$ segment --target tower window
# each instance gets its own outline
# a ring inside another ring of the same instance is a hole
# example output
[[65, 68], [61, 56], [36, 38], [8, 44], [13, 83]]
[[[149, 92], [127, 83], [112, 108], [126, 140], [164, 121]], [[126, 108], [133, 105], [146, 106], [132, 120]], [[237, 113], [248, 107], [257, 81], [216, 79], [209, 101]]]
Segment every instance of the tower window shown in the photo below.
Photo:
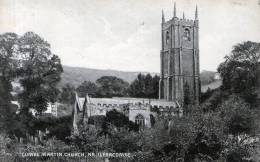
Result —
[[168, 30], [166, 33], [166, 44], [169, 44], [170, 39], [170, 35]]
[[190, 30], [186, 28], [184, 31], [184, 40], [186, 41], [190, 41], [191, 40], [190, 37]]

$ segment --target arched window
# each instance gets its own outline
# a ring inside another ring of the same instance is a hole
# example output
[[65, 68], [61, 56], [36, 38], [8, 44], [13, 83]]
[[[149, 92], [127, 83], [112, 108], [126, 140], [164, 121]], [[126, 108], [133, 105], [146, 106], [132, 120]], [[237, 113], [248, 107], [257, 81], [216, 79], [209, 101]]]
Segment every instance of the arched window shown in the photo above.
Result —
[[169, 44], [170, 39], [170, 35], [168, 30], [166, 33], [166, 44]]
[[138, 126], [139, 125], [140, 128], [144, 128], [145, 124], [145, 118], [140, 114], [138, 114], [135, 118], [135, 122]]
[[184, 31], [184, 40], [186, 41], [190, 41], [191, 40], [190, 35], [190, 31], [187, 27]]
[[155, 122], [155, 118], [151, 113], [150, 116], [151, 127], [153, 127], [156, 121]]

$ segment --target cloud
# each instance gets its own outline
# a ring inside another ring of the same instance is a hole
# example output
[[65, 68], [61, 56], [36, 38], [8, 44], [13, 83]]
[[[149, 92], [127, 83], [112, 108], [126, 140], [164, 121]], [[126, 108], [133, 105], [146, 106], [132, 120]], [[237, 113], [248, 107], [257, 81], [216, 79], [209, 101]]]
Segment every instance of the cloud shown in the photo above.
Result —
[[103, 20], [104, 26], [104, 32], [105, 36], [109, 38], [109, 39], [116, 40], [120, 37], [118, 36], [112, 32], [111, 27], [110, 21], [109, 23], [108, 20], [107, 20], [103, 17], [101, 17], [102, 22]]
[[[85, 66], [94, 68], [109, 69], [118, 69], [128, 71], [136, 71], [136, 69], [141, 69], [144, 65], [148, 66], [146, 71], [157, 71], [159, 64], [158, 60], [159, 54], [157, 47], [147, 47], [147, 43], [151, 37], [154, 29], [147, 27], [141, 26], [136, 32], [129, 36], [126, 40], [112, 45], [104, 44], [103, 40], [98, 41], [82, 49], [81, 53], [85, 53], [78, 58], [74, 58], [70, 65], [77, 66]], [[110, 36], [108, 37], [112, 39], [118, 38], [111, 31], [108, 23], [104, 33], [104, 35]], [[69, 47], [65, 50], [70, 51], [75, 51]], [[71, 57], [68, 57], [65, 61], [71, 60]], [[147, 58], [150, 58], [148, 63]]]
[[[167, 20], [171, 18], [173, 13], [173, 2], [168, 0], [163, 0], [121, 1], [111, 0], [101, 1], [79, 0], [75, 1], [71, 0], [0, 0], [0, 32], [14, 32], [22, 34], [28, 31], [34, 31], [49, 42], [52, 46], [53, 52], [59, 55], [63, 64], [74, 66], [88, 67], [106, 69], [114, 69], [132, 71], [144, 71], [159, 72], [160, 53], [161, 43], [161, 9], [164, 9]], [[177, 6], [177, 16], [181, 16], [183, 10], [187, 18], [193, 19], [196, 3], [199, 10], [200, 36], [200, 61], [201, 69], [211, 70], [215, 70], [219, 63], [223, 61], [223, 57], [229, 53], [233, 45], [248, 40], [260, 42], [259, 20], [260, 12], [259, 0], [198, 0], [190, 1], [176, 0]]]

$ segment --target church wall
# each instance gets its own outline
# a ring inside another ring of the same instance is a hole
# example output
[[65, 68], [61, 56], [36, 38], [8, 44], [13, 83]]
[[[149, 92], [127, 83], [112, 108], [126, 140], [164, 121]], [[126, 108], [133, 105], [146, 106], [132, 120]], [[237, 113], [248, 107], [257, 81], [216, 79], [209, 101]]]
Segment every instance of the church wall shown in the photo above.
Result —
[[182, 61], [183, 59], [182, 63], [183, 62], [182, 66], [183, 70], [183, 75], [192, 76], [194, 75], [194, 64], [193, 55], [193, 51], [194, 50], [184, 49], [182, 51]]
[[194, 81], [194, 77], [191, 77], [188, 76], [184, 77], [184, 90], [186, 85], [185, 84], [187, 83], [189, 90], [189, 96], [191, 97], [188, 97], [192, 100], [195, 100], [195, 95], [194, 97], [195, 93], [195, 88], [194, 90], [195, 86]]
[[169, 52], [167, 51], [165, 52], [164, 53], [164, 61], [163, 59], [164, 65], [163, 63], [164, 66], [163, 67], [164, 75], [168, 75], [168, 69], [169, 63], [168, 65], [169, 56]]
[[163, 93], [164, 98], [168, 97], [167, 96], [167, 86], [168, 88], [167, 78], [164, 78], [163, 81], [164, 82]]
[[174, 49], [175, 53], [174, 51], [174, 69], [175, 75], [180, 75], [181, 74], [180, 69], [180, 65], [181, 67], [180, 62], [180, 50], [178, 49]]
[[175, 25], [177, 26], [173, 25], [172, 26], [172, 47], [175, 48], [179, 48], [180, 44], [179, 46], [179, 38], [178, 40], [179, 34], [179, 26]]

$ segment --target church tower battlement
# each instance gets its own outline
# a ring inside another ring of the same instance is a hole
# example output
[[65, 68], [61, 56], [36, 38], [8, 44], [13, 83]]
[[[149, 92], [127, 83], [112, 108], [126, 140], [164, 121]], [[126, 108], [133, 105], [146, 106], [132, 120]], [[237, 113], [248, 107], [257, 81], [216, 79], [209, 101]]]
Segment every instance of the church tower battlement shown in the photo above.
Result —
[[198, 11], [196, 5], [195, 15], [195, 19], [193, 20], [186, 19], [184, 13], [182, 18], [178, 18], [176, 15], [176, 5], [174, 2], [174, 7], [173, 18], [165, 22], [164, 14], [162, 10], [161, 37], [161, 41], [160, 64], [160, 68], [159, 97], [160, 99], [164, 99], [168, 101], [176, 101], [183, 105], [184, 102], [184, 98], [188, 96], [191, 103], [199, 103], [200, 85], [199, 66], [199, 28]]

